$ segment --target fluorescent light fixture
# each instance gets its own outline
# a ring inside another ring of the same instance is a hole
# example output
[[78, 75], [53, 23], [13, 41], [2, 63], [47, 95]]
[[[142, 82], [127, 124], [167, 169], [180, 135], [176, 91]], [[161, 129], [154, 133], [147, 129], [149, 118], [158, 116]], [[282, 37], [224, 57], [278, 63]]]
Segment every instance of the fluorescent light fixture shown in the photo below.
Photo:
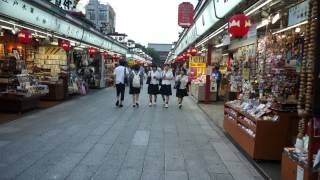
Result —
[[272, 24], [275, 24], [280, 18], [280, 13], [277, 13], [272, 19]]
[[225, 25], [221, 27], [214, 32], [209, 35], [197, 44], [196, 43], [196, 47], [198, 47], [210, 40], [212, 38], [223, 32], [225, 29], [224, 29], [227, 25], [226, 23]]
[[273, 0], [268, 0], [266, 1], [255, 8], [249, 11], [250, 12], [245, 12], [246, 15], [249, 16], [259, 10], [266, 5], [272, 1]]
[[269, 20], [267, 19], [263, 19], [265, 20], [262, 20], [259, 24], [256, 29], [259, 29], [263, 27], [268, 25], [269, 24]]
[[297, 33], [301, 32], [301, 28], [299, 27], [298, 26], [295, 30], [296, 34]]
[[273, 35], [275, 34], [282, 33], [283, 32], [297, 27], [308, 23], [307, 19], [306, 21], [304, 21], [295, 25], [287, 27], [287, 28], [274, 32]]
[[56, 46], [58, 46], [58, 42], [54, 41], [55, 42], [51, 42], [50, 44]]
[[222, 43], [220, 44], [219, 44], [214, 47], [219, 48], [225, 45]]
[[12, 30], [13, 28], [5, 26], [0, 26], [1, 28], [9, 30]]

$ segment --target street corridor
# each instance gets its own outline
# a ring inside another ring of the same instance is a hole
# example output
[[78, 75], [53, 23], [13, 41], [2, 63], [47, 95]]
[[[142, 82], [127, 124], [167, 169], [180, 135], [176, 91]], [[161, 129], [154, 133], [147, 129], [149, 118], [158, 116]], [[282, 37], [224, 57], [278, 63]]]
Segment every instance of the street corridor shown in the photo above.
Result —
[[243, 156], [229, 141], [224, 134], [199, 108], [192, 99], [187, 98], [182, 109], [178, 109], [175, 98], [170, 100], [169, 109], [164, 109], [160, 103], [153, 107], [149, 107], [145, 90], [141, 93], [140, 108], [131, 107], [131, 96], [126, 95], [126, 99], [123, 108], [115, 108], [115, 89], [100, 90], [89, 95], [73, 99], [48, 109], [41, 111], [31, 112], [19, 119], [0, 126], [0, 180], [12, 179], [23, 180], [42, 180], [53, 179], [84, 180], [88, 179], [97, 180], [233, 180], [259, 180], [263, 179]]

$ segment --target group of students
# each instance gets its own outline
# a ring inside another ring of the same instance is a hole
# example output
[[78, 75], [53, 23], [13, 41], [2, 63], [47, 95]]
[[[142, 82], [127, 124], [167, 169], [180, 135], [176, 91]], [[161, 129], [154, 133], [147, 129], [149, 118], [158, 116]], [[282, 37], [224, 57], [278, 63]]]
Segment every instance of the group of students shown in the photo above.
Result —
[[[170, 65], [164, 65], [163, 70], [159, 70], [156, 65], [152, 65], [151, 70], [147, 74], [147, 80], [149, 99], [149, 107], [156, 105], [158, 93], [162, 96], [163, 101], [163, 105], [165, 108], [169, 108], [169, 100], [172, 93], [172, 82], [175, 81], [174, 87], [176, 90], [176, 96], [178, 99], [178, 107], [182, 109], [182, 102], [184, 97], [188, 95], [188, 82], [187, 70], [183, 69], [174, 77], [173, 73], [169, 66]], [[139, 107], [139, 98], [140, 92], [143, 86], [144, 78], [145, 74], [143, 69], [142, 71], [139, 65], [134, 65], [129, 69], [125, 67], [125, 61], [120, 61], [118, 66], [114, 69], [115, 81], [117, 94], [116, 107], [123, 107], [123, 104], [126, 84], [129, 86], [129, 94], [132, 95], [133, 107]]]

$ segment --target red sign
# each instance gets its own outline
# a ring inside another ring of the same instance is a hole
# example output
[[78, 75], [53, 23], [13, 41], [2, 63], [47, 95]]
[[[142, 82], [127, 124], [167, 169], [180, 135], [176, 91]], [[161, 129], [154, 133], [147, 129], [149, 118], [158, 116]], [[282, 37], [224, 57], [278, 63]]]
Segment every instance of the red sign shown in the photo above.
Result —
[[179, 5], [178, 14], [178, 25], [184, 28], [190, 27], [193, 23], [194, 9], [193, 5], [191, 3], [187, 2], [184, 2]]
[[60, 44], [58, 45], [66, 51], [69, 51], [71, 47], [70, 42], [70, 41], [65, 40], [61, 39], [63, 40], [59, 39], [58, 43]]
[[229, 24], [228, 22], [229, 28], [229, 33], [236, 37], [242, 37], [246, 35], [248, 33], [251, 26], [251, 22], [249, 18], [246, 15], [242, 14], [238, 14], [233, 16], [229, 19]]
[[32, 42], [32, 34], [29, 30], [25, 29], [22, 29], [19, 33], [18, 31], [17, 37], [18, 35], [18, 39], [20, 43], [27, 44], [31, 42]]

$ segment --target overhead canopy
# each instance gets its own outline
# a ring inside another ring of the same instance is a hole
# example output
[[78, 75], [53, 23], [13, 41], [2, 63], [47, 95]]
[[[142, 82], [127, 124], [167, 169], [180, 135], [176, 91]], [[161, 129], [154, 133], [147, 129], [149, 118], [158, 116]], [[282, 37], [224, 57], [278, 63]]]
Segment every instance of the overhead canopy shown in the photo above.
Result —
[[[0, 21], [14, 25], [18, 25], [25, 24], [44, 30], [46, 32], [61, 35], [64, 37], [79, 41], [80, 42], [84, 42], [102, 49], [106, 49], [112, 51], [123, 54], [127, 53], [127, 47], [107, 37], [92, 28], [85, 26], [82, 22], [66, 13], [62, 13], [54, 8], [58, 8], [45, 1], [33, 0], [23, 1], [25, 0], [7, 0], [5, 1], [0, 1], [0, 17], [2, 17]], [[13, 20], [8, 22], [8, 19]]]

